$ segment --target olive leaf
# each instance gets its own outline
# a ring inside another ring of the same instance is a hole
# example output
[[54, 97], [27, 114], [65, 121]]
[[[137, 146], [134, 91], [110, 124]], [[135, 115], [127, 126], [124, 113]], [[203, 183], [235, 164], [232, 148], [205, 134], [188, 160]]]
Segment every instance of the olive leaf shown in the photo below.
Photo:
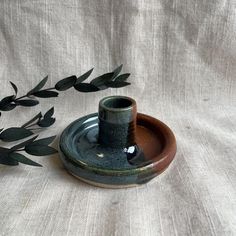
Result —
[[18, 89], [16, 85], [12, 82], [10, 80], [10, 83], [13, 88], [15, 92], [15, 95], [17, 95]]
[[10, 152], [9, 157], [16, 161], [27, 165], [36, 166], [42, 167], [43, 166], [33, 161], [26, 157], [22, 154], [18, 153], [11, 153]]
[[56, 136], [52, 136], [50, 137], [39, 139], [35, 141], [34, 141], [29, 145], [34, 146], [48, 145], [52, 143]]
[[130, 73], [124, 73], [126, 74], [122, 74], [115, 78], [115, 81], [121, 81], [119, 82], [123, 81], [122, 82], [127, 80], [130, 75]]
[[21, 99], [23, 100], [18, 100], [17, 103], [18, 104], [22, 106], [29, 107], [34, 106], [40, 103], [39, 102], [38, 100], [28, 99]]
[[80, 84], [75, 84], [74, 87], [75, 89], [81, 92], [94, 92], [99, 91], [99, 88], [92, 84], [88, 83], [78, 83]]
[[0, 153], [5, 153], [9, 152], [10, 149], [2, 147], [0, 147]]
[[119, 88], [124, 87], [130, 85], [130, 83], [123, 81], [108, 81], [107, 83], [106, 81], [106, 86], [110, 87], [111, 88]]
[[57, 153], [57, 150], [51, 147], [42, 145], [27, 145], [26, 147], [25, 145], [25, 150], [28, 154], [38, 156], [42, 156], [49, 155]]
[[31, 94], [35, 96], [37, 97], [44, 98], [56, 97], [58, 96], [58, 92], [53, 91], [41, 90], [42, 91], [38, 91]]
[[7, 152], [2, 152], [1, 148], [2, 149], [1, 147], [0, 149], [0, 164], [12, 166], [14, 166], [18, 165], [18, 161], [15, 160], [9, 157], [9, 153]]
[[10, 149], [6, 148], [0, 147], [0, 164], [13, 166], [18, 165], [18, 162], [15, 160], [13, 160], [8, 156], [10, 152]]
[[76, 83], [77, 84], [81, 83], [82, 82], [88, 78], [91, 74], [93, 70], [93, 68], [91, 69], [82, 75], [77, 78]]
[[0, 108], [2, 111], [8, 111], [13, 110], [16, 106], [16, 104], [9, 104], [7, 105], [6, 105], [2, 108]]
[[53, 106], [50, 110], [49, 108], [49, 112], [48, 110], [43, 117], [43, 118], [38, 120], [37, 125], [41, 127], [48, 127], [52, 125], [55, 121], [55, 118], [52, 118], [52, 116], [54, 113], [54, 108]]
[[105, 83], [112, 80], [113, 78], [114, 73], [112, 71], [111, 73], [107, 73], [95, 78], [96, 79], [94, 79], [89, 83], [99, 88], [100, 89], [106, 88], [106, 85], [104, 88]]
[[44, 117], [47, 118], [52, 117], [54, 113], [54, 107], [50, 108], [45, 114]]
[[122, 74], [118, 76], [111, 81], [104, 82], [106, 83], [104, 84], [108, 87], [113, 88], [119, 88], [124, 87], [130, 85], [130, 83], [126, 82], [126, 81], [130, 75], [130, 73], [125, 73], [123, 74]]
[[47, 76], [42, 80], [31, 90], [27, 93], [27, 97], [28, 96], [35, 93], [36, 92], [37, 92], [42, 88], [43, 88], [46, 83], [48, 79], [48, 76]]
[[49, 118], [47, 119], [40, 120], [37, 124], [41, 127], [44, 127], [45, 128], [50, 126], [55, 123], [55, 118]]
[[13, 102], [15, 96], [13, 95], [9, 95], [11, 96], [8, 96], [4, 98], [0, 101], [0, 110], [4, 111], [8, 111], [13, 109], [16, 107], [12, 107], [17, 105], [11, 103]]
[[116, 68], [113, 72], [113, 79], [117, 76], [118, 76], [121, 71], [123, 67], [123, 64], [120, 65], [120, 66]]
[[76, 83], [77, 77], [75, 75], [71, 75], [73, 76], [68, 77], [57, 82], [55, 86], [55, 89], [59, 91], [63, 91], [68, 89], [72, 87], [74, 87], [72, 86]]
[[17, 140], [25, 138], [33, 134], [33, 132], [24, 128], [18, 127], [12, 127], [10, 128], [9, 128], [5, 130], [0, 133], [0, 140], [5, 141], [3, 142], [8, 142], [17, 141]]

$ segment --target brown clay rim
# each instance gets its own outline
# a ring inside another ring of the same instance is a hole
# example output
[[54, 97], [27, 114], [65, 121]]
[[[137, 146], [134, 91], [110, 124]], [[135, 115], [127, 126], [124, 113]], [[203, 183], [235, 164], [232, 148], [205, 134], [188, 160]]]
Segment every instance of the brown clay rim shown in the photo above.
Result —
[[164, 147], [161, 153], [152, 159], [152, 163], [142, 167], [140, 168], [147, 168], [151, 165], [153, 167], [159, 172], [160, 172], [167, 168], [168, 166], [174, 158], [177, 149], [175, 136], [174, 135], [170, 128], [165, 124], [159, 120], [153, 117], [146, 115], [147, 114], [138, 113], [137, 120], [137, 124], [140, 125], [146, 125], [150, 126], [150, 124], [154, 128], [160, 131], [163, 136], [165, 142]]

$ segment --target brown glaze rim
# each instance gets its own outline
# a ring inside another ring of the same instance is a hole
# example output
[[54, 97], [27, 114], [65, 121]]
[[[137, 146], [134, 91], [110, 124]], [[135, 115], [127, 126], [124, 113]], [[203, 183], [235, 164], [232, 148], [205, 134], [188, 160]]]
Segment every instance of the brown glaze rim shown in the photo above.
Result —
[[153, 117], [146, 115], [147, 114], [138, 113], [137, 120], [137, 125], [141, 125], [147, 128], [150, 127], [150, 128], [154, 128], [153, 132], [155, 133], [159, 131], [160, 131], [164, 138], [165, 142], [162, 152], [151, 160], [152, 163], [149, 164], [145, 166], [142, 168], [146, 168], [150, 165], [155, 169], [157, 173], [161, 173], [162, 172], [167, 168], [174, 158], [177, 150], [176, 140], [174, 135], [171, 129], [165, 124], [159, 120]]

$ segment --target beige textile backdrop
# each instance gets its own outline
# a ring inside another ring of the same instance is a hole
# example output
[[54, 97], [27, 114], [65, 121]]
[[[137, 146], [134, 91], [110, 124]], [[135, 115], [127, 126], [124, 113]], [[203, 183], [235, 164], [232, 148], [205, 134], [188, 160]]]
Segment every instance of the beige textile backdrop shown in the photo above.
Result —
[[49, 75], [48, 86], [53, 85], [60, 79], [73, 74], [79, 75], [95, 66], [94, 76], [110, 71], [123, 62], [125, 71], [132, 74], [130, 78], [132, 85], [125, 88], [108, 90], [92, 94], [78, 93], [72, 89], [61, 93], [59, 97], [45, 100], [41, 99], [41, 103], [32, 109], [18, 108], [11, 112], [2, 114], [0, 127], [20, 125], [39, 111], [45, 111], [54, 105], [57, 121], [55, 125], [41, 134], [42, 137], [60, 133], [69, 123], [79, 117], [96, 111], [98, 102], [104, 96], [119, 94], [130, 96], [137, 100], [139, 111], [153, 116], [163, 121], [171, 127], [177, 138], [178, 150], [175, 160], [167, 171], [148, 184], [136, 188], [116, 190], [101, 189], [84, 184], [68, 174], [64, 169], [57, 155], [49, 157], [31, 157], [42, 164], [44, 168], [37, 168], [21, 165], [17, 167], [0, 166], [0, 235], [41, 235], [122, 236], [133, 235], [137, 236], [172, 235], [236, 235], [236, 46], [236, 4], [235, 0], [100, 0], [0, 0], [0, 98], [12, 93], [9, 80], [17, 84], [21, 94], [26, 92], [45, 76]]

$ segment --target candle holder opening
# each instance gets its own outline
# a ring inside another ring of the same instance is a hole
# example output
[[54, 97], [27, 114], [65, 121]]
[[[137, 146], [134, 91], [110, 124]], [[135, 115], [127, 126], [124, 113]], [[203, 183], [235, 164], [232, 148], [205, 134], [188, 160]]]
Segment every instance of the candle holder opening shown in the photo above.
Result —
[[113, 97], [112, 97], [105, 99], [103, 102], [103, 104], [106, 108], [111, 109], [118, 109], [131, 108], [133, 104], [133, 102], [130, 98], [118, 97], [119, 98]]

